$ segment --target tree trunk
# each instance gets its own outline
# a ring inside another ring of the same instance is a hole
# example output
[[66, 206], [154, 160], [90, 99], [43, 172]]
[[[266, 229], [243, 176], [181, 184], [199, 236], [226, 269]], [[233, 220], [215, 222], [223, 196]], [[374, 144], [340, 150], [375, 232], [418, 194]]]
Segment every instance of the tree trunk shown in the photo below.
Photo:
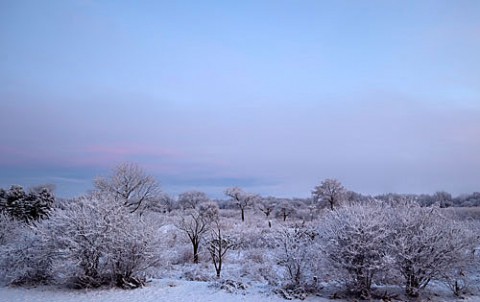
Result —
[[221, 254], [220, 256], [217, 269], [216, 270], [216, 274], [217, 278], [220, 278], [221, 274], [222, 265], [222, 261], [221, 256], [222, 258]]
[[199, 254], [198, 256], [199, 243], [197, 242], [198, 243], [193, 243], [193, 255], [194, 253], [193, 258], [194, 256], [193, 261], [193, 262], [197, 264], [198, 262], [199, 264]]
[[406, 288], [406, 294], [410, 297], [418, 297], [419, 295], [419, 283], [417, 279], [414, 275], [409, 275], [407, 279]]

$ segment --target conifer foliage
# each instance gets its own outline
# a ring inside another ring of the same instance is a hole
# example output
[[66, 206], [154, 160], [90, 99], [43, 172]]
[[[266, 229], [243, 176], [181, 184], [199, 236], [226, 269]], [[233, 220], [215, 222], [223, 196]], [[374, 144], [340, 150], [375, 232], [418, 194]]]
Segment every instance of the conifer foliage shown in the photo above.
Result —
[[22, 186], [14, 185], [7, 190], [0, 189], [0, 212], [4, 212], [14, 219], [29, 223], [43, 219], [48, 218], [55, 202], [55, 198], [52, 192], [47, 186], [43, 187], [39, 187], [32, 189], [27, 193]]

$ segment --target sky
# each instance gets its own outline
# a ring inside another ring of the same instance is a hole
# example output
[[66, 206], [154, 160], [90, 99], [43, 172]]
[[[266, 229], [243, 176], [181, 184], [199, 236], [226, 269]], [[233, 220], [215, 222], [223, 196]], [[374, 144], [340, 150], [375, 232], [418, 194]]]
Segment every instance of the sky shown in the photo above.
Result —
[[13, 184], [28, 186], [49, 183], [56, 184], [57, 195], [64, 197], [78, 196], [93, 188], [94, 177], [108, 175], [112, 168], [123, 162], [134, 162], [156, 177], [166, 193], [175, 194], [194, 189], [219, 198], [227, 187], [238, 186], [250, 192], [281, 197], [309, 197], [314, 186], [327, 178], [337, 178], [347, 189], [367, 194], [392, 192], [431, 193], [442, 190], [457, 194], [480, 191], [480, 1], [342, 1], [216, 1], [0, 0], [0, 187], [7, 188]]

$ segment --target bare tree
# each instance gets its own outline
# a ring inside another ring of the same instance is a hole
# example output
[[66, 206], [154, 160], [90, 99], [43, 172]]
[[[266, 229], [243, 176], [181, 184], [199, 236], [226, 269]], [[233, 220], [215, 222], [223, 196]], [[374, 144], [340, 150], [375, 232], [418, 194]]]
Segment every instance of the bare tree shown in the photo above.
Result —
[[217, 203], [212, 201], [206, 201], [208, 202], [204, 202], [199, 205], [199, 213], [209, 222], [213, 222], [218, 221], [220, 213], [219, 207]]
[[268, 197], [266, 198], [260, 199], [258, 203], [257, 204], [257, 208], [265, 215], [268, 222], [269, 227], [271, 227], [271, 225], [270, 214], [274, 211], [276, 206], [277, 206], [277, 202], [276, 198], [272, 197]]
[[342, 200], [343, 196], [345, 192], [345, 188], [343, 186], [338, 180], [334, 179], [325, 179], [320, 185], [315, 187], [312, 193], [312, 198], [317, 202], [323, 201], [329, 204], [331, 210], [334, 210], [334, 207], [338, 206]]
[[199, 204], [209, 201], [209, 199], [207, 195], [203, 192], [192, 190], [193, 191], [188, 191], [183, 193], [179, 195], [178, 200], [178, 201], [180, 205], [183, 209], [195, 209], [197, 208]]
[[252, 194], [244, 192], [243, 190], [237, 187], [231, 187], [233, 188], [228, 188], [225, 192], [226, 195], [232, 198], [239, 208], [240, 208], [241, 212], [241, 217], [243, 223], [245, 220], [245, 210], [248, 209], [252, 208], [257, 200], [259, 199], [257, 195]]
[[287, 200], [284, 200], [277, 208], [277, 215], [282, 217], [283, 221], [286, 221], [287, 217], [288, 217], [296, 212], [295, 208], [292, 204], [292, 203]]
[[452, 201], [453, 199], [451, 194], [447, 192], [443, 191], [438, 191], [440, 192], [436, 192], [433, 196], [433, 199], [435, 203], [439, 203], [440, 207], [445, 208], [450, 207], [453, 203]]
[[157, 198], [161, 192], [159, 185], [155, 178], [147, 174], [139, 165], [132, 163], [123, 163], [113, 169], [113, 172], [111, 176], [107, 178], [100, 177], [95, 180], [95, 186], [98, 191], [103, 194], [107, 194], [111, 196], [116, 200], [121, 202], [125, 206], [131, 209], [131, 212], [135, 212], [145, 203]]
[[210, 227], [209, 222], [201, 213], [195, 210], [189, 210], [189, 213], [185, 216], [181, 217], [181, 219], [177, 225], [178, 229], [186, 233], [192, 245], [193, 251], [193, 262], [198, 264], [199, 260], [199, 251], [200, 243], [204, 234], [209, 231]]
[[208, 249], [213, 263], [215, 268], [217, 278], [220, 278], [223, 264], [226, 254], [234, 245], [234, 242], [230, 240], [222, 234], [222, 228], [219, 220], [215, 220], [215, 227], [211, 231], [211, 238], [210, 243]]
[[142, 211], [147, 210], [152, 212], [161, 213], [171, 213], [177, 206], [176, 198], [175, 200], [171, 195], [164, 193], [160, 193], [157, 197], [149, 199], [149, 202], [143, 206]]
[[164, 212], [171, 213], [178, 205], [177, 201], [173, 197], [168, 194], [162, 194], [160, 198], [160, 203], [162, 208]]

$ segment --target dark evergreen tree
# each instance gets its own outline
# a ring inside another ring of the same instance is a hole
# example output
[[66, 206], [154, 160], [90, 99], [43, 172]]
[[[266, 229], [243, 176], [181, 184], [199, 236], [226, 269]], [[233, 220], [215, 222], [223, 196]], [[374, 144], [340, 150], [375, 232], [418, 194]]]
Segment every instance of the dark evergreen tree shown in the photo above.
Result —
[[8, 191], [1, 189], [0, 192], [0, 212], [4, 212], [13, 218], [28, 223], [42, 219], [48, 218], [54, 204], [55, 198], [52, 192], [46, 187], [42, 187], [36, 188], [28, 193], [19, 185], [12, 185]]

